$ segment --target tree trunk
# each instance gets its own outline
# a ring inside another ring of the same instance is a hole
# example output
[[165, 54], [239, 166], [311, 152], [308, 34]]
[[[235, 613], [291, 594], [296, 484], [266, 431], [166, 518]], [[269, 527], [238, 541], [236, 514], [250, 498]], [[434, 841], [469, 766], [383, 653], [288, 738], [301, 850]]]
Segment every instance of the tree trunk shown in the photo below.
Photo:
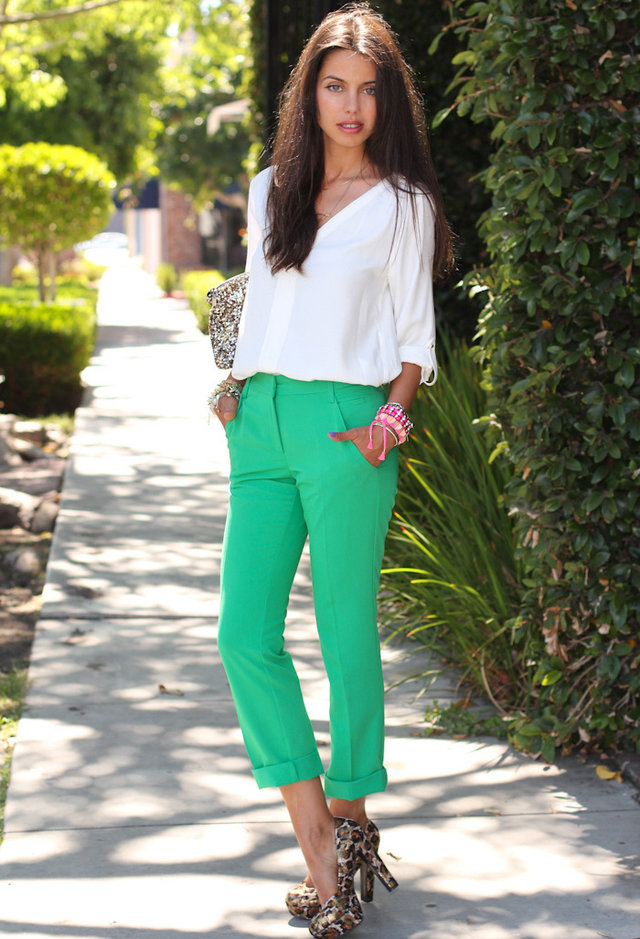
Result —
[[0, 285], [5, 286], [12, 286], [12, 271], [18, 258], [18, 250], [15, 246], [11, 246], [6, 249], [0, 251]]
[[57, 283], [56, 285], [57, 263], [57, 256], [55, 252], [51, 251], [48, 255], [49, 279], [49, 299], [52, 303], [56, 298]]
[[38, 272], [38, 278], [39, 298], [41, 303], [46, 302], [45, 287], [46, 254], [46, 250], [42, 249], [37, 252]]

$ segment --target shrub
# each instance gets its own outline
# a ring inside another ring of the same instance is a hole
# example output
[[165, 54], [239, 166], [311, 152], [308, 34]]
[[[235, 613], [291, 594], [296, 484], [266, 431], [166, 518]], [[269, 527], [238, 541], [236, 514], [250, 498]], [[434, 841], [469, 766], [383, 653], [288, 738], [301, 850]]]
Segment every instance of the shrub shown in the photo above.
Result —
[[640, 152], [637, 145], [640, 7], [628, 0], [613, 4], [602, 0], [494, 0], [472, 4], [456, 0], [467, 48], [459, 56], [459, 110], [478, 120], [491, 119], [497, 148], [483, 177], [493, 199], [480, 228], [489, 248], [491, 264], [478, 278], [487, 291], [480, 336], [491, 402], [501, 424], [515, 474], [507, 486], [522, 571], [523, 594], [513, 641], [531, 653], [536, 705], [513, 739], [520, 745], [548, 756], [556, 746], [640, 747], [640, 647], [638, 643], [640, 604], [640, 354], [639, 199], [633, 187], [640, 173]]
[[0, 388], [5, 410], [33, 416], [40, 414], [73, 411], [79, 403], [82, 389], [79, 372], [88, 364], [93, 346], [95, 331], [95, 301], [81, 301], [74, 305], [30, 305], [0, 300], [0, 371], [6, 377]]
[[208, 334], [209, 306], [206, 299], [206, 294], [211, 287], [220, 283], [225, 279], [225, 275], [216, 269], [206, 271], [190, 271], [182, 275], [182, 287], [185, 293], [191, 309], [195, 315], [199, 329], [204, 333]]
[[486, 408], [486, 396], [480, 386], [481, 371], [464, 344], [455, 345], [434, 389], [420, 389], [412, 410], [414, 429], [409, 446], [401, 450], [398, 495], [386, 547], [388, 567], [383, 570], [382, 586], [387, 595], [386, 618], [399, 631], [420, 641], [460, 669], [463, 677], [503, 706], [522, 700], [526, 692], [523, 666], [512, 653], [510, 627], [517, 612], [519, 592], [512, 525], [501, 496], [509, 476], [509, 466], [499, 451], [493, 454], [486, 431], [481, 431], [476, 421]]
[[177, 281], [177, 276], [176, 271], [173, 265], [168, 263], [160, 263], [156, 271], [156, 283], [166, 296], [171, 296], [176, 287]]
[[33, 253], [37, 260], [41, 301], [45, 301], [45, 276], [50, 276], [50, 296], [54, 298], [56, 254], [81, 241], [90, 239], [104, 227], [113, 208], [111, 193], [115, 185], [114, 177], [96, 156], [76, 147], [51, 145], [44, 143], [30, 143], [20, 147], [0, 145], [0, 187], [3, 197], [0, 207], [0, 238], [6, 243], [18, 244], [24, 251]]

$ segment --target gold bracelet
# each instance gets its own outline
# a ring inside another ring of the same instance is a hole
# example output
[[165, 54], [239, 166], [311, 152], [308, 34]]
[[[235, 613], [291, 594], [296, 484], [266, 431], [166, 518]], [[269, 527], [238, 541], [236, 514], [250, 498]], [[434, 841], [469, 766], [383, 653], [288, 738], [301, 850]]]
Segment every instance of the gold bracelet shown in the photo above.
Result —
[[242, 389], [242, 385], [236, 381], [227, 378], [220, 382], [209, 396], [207, 402], [211, 411], [217, 411], [220, 398], [225, 395], [233, 397], [239, 401]]

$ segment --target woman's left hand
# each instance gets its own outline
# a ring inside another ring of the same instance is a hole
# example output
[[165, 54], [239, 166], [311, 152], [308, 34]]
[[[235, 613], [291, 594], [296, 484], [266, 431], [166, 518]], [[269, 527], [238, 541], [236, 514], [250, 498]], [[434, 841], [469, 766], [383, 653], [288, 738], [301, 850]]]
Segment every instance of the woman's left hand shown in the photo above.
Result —
[[[369, 425], [329, 434], [331, 439], [338, 442], [352, 441], [364, 458], [373, 466], [377, 468], [381, 462], [380, 458], [383, 451], [383, 429], [379, 425], [373, 428], [372, 442], [373, 446], [369, 450]], [[386, 454], [397, 444], [392, 433], [387, 430]]]

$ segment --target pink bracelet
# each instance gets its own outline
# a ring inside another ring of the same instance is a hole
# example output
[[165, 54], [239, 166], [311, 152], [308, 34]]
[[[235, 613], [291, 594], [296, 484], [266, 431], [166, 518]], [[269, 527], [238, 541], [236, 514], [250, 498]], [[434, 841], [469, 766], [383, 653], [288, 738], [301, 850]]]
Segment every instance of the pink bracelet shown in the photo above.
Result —
[[389, 402], [379, 408], [369, 428], [369, 438], [368, 449], [373, 449], [373, 428], [380, 425], [383, 430], [383, 450], [378, 460], [382, 461], [386, 458], [387, 450], [387, 431], [393, 436], [396, 446], [400, 445], [406, 441], [413, 426], [404, 407], [396, 402]]
[[379, 409], [377, 415], [386, 414], [400, 423], [405, 431], [405, 435], [408, 437], [413, 427], [413, 425], [404, 407], [397, 402], [388, 402]]
[[369, 438], [368, 449], [373, 449], [373, 442], [372, 438], [374, 426], [380, 426], [383, 430], [383, 449], [378, 460], [382, 461], [386, 458], [387, 448], [387, 433], [390, 433], [394, 440], [396, 446], [400, 445], [406, 438], [400, 438], [398, 431], [393, 426], [392, 427], [385, 414], [380, 417], [376, 417], [371, 423], [369, 429]]

